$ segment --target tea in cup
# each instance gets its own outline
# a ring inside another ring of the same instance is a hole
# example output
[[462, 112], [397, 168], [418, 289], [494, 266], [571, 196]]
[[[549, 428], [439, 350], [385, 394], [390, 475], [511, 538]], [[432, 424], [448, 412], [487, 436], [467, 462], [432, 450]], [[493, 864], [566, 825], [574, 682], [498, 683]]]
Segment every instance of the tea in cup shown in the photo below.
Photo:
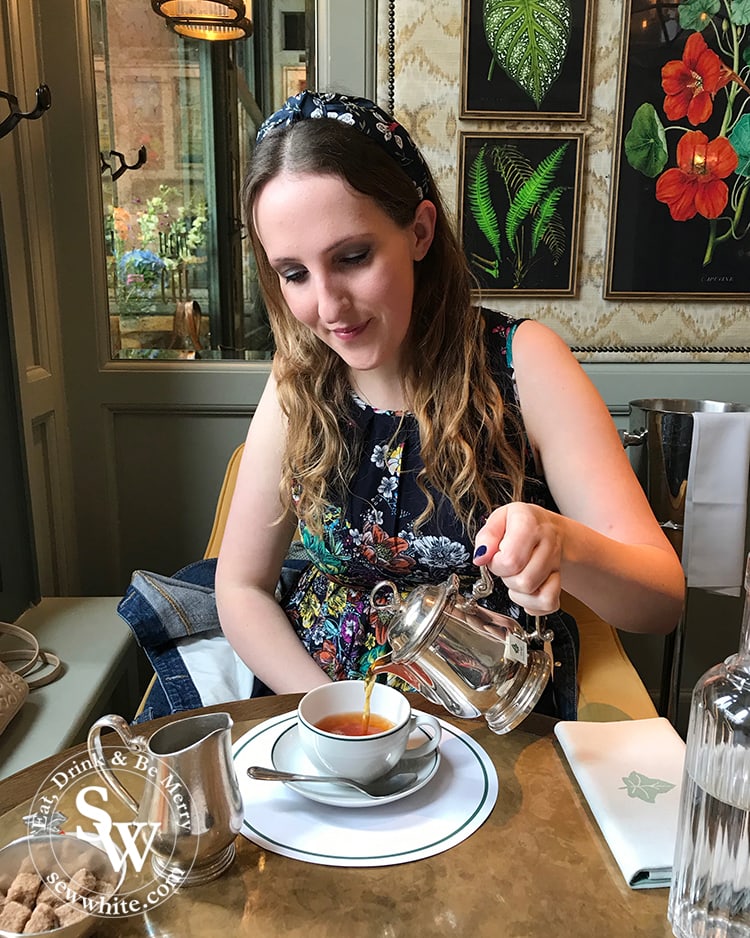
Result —
[[440, 721], [429, 714], [413, 713], [408, 699], [403, 693], [385, 684], [374, 684], [371, 691], [369, 720], [363, 721], [366, 691], [366, 681], [351, 680], [331, 683], [314, 689], [304, 696], [298, 706], [298, 733], [301, 746], [308, 758], [325, 772], [366, 783], [380, 777], [393, 769], [405, 753], [410, 737], [418, 729], [427, 737], [423, 743], [409, 748], [410, 757], [427, 755], [438, 747], [441, 735]]

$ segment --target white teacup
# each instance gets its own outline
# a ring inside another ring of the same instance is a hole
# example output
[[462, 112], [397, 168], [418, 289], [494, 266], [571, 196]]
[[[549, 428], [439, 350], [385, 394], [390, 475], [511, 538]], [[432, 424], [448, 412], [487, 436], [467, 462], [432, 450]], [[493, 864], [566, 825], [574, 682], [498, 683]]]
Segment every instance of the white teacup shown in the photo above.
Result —
[[351, 713], [362, 714], [365, 701], [365, 681], [349, 680], [324, 685], [309, 692], [303, 697], [298, 706], [298, 731], [301, 746], [308, 758], [326, 772], [366, 783], [380, 777], [395, 767], [404, 754], [411, 735], [416, 729], [422, 730], [428, 737], [422, 744], [409, 747], [409, 756], [422, 756], [436, 750], [441, 736], [441, 726], [436, 718], [427, 714], [413, 714], [408, 698], [398, 690], [383, 684], [375, 684], [372, 691], [370, 711], [374, 718], [382, 717], [393, 726], [371, 735], [343, 735], [321, 729], [317, 724], [328, 717]]

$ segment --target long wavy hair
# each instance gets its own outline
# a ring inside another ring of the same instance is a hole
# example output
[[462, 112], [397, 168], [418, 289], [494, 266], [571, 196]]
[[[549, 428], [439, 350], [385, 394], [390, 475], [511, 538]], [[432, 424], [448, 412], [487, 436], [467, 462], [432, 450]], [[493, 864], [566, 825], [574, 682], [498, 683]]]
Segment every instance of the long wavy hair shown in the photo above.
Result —
[[[243, 207], [276, 346], [273, 368], [281, 408], [288, 422], [280, 485], [282, 503], [297, 514], [313, 532], [321, 533], [325, 506], [344, 498], [359, 459], [360, 445], [354, 427], [345, 417], [351, 404], [351, 388], [346, 363], [291, 314], [281, 292], [279, 277], [270, 265], [253, 223], [254, 207], [265, 184], [282, 172], [334, 175], [374, 201], [399, 227], [406, 228], [413, 220], [419, 201], [415, 186], [395, 160], [360, 131], [334, 119], [309, 119], [272, 131], [257, 147], [242, 190]], [[485, 514], [504, 501], [520, 498], [524, 479], [524, 458], [518, 447], [519, 417], [504, 403], [490, 369], [485, 349], [483, 316], [471, 302], [471, 273], [431, 174], [428, 198], [435, 204], [437, 215], [434, 239], [425, 257], [416, 263], [413, 310], [402, 359], [405, 400], [418, 423], [423, 465], [417, 480], [427, 502], [416, 523], [421, 524], [435, 511], [435, 493], [445, 496], [471, 536]]]

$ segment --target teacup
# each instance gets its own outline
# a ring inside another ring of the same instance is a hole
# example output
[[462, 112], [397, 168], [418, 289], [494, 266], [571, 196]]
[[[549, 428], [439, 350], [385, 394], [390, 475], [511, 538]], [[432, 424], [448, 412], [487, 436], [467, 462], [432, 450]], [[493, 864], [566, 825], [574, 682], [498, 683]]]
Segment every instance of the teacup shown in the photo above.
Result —
[[371, 714], [388, 722], [388, 729], [369, 735], [343, 735], [322, 729], [317, 725], [326, 718], [334, 715], [364, 712], [366, 685], [364, 681], [351, 680], [331, 683], [312, 690], [303, 697], [298, 706], [298, 730], [300, 743], [307, 757], [321, 769], [333, 775], [343, 776], [365, 783], [375, 780], [393, 769], [404, 755], [411, 736], [418, 729], [428, 737], [420, 744], [409, 747], [409, 756], [419, 757], [434, 751], [438, 746], [441, 735], [440, 721], [429, 714], [413, 713], [408, 698], [399, 691], [384, 684], [374, 684], [369, 708]]

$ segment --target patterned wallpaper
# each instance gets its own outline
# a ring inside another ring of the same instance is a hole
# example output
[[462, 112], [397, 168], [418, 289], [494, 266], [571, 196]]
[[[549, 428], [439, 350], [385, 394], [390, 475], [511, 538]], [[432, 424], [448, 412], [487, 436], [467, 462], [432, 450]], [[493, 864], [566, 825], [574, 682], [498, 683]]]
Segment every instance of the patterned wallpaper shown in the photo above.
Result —
[[389, 105], [389, 23], [394, 22], [393, 97], [395, 116], [410, 130], [427, 158], [450, 208], [457, 210], [458, 131], [537, 131], [547, 128], [568, 132], [584, 132], [586, 140], [578, 282], [577, 298], [506, 297], [484, 301], [486, 305], [504, 309], [511, 314], [535, 317], [555, 329], [576, 351], [581, 361], [750, 361], [750, 304], [736, 300], [670, 300], [666, 298], [603, 300], [610, 188], [623, 11], [620, 3], [604, 0], [594, 3], [593, 45], [589, 72], [590, 91], [587, 120], [549, 124], [541, 121], [459, 120], [463, 0], [380, 0], [378, 7], [378, 100], [384, 107]]

